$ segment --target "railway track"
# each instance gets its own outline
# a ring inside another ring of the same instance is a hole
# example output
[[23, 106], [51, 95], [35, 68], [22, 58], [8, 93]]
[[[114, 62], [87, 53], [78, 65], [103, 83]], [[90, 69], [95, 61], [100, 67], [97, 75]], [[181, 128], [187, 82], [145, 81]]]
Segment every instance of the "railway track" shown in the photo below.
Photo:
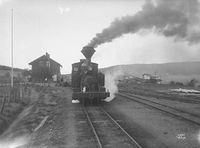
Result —
[[118, 93], [118, 95], [134, 101], [151, 107], [155, 109], [163, 112], [174, 116], [177, 117], [179, 118], [177, 119], [181, 119], [186, 121], [197, 125], [200, 126], [200, 116], [195, 114], [191, 113], [181, 110], [178, 109], [164, 104], [160, 103], [147, 99], [144, 98], [144, 97], [128, 93]]
[[[148, 95], [152, 96], [153, 97], [157, 97], [168, 100], [174, 100], [186, 103], [195, 103], [200, 104], [200, 99], [199, 98], [195, 98], [193, 97], [189, 99], [188, 99], [184, 97], [179, 97], [175, 96], [171, 95], [173, 96], [168, 96], [168, 95], [157, 92], [153, 92], [158, 94], [156, 95], [158, 96], [151, 95], [153, 94], [147, 94], [149, 95], [146, 94], [143, 96], [148, 96]], [[130, 93], [128, 91], [121, 89], [119, 89], [119, 92], [124, 93]], [[139, 95], [140, 97], [141, 93], [141, 92], [137, 94], [133, 94], [135, 95]], [[147, 90], [150, 91], [152, 90]]]
[[130, 136], [119, 124], [112, 116], [101, 107], [97, 107], [91, 106], [89, 107], [83, 107], [83, 109], [85, 113], [90, 126], [93, 132], [97, 142], [99, 148], [109, 147], [110, 148], [122, 147], [131, 148], [142, 148], [142, 146], [137, 143], [135, 139]]

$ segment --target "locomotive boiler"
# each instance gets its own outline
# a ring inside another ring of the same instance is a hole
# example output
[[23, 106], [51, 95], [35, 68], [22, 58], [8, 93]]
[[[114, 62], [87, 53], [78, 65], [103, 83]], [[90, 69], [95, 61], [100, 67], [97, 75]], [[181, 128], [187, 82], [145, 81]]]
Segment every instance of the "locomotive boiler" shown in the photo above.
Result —
[[84, 104], [88, 102], [90, 102], [97, 103], [106, 98], [110, 96], [110, 93], [106, 91], [106, 88], [104, 87], [105, 81], [105, 75], [102, 73], [98, 71], [98, 64], [96, 63], [91, 62], [91, 58], [95, 51], [93, 47], [86, 46], [82, 49], [81, 53], [85, 56], [85, 59], [81, 59], [80, 62], [79, 62], [72, 64], [72, 79], [71, 83], [73, 92], [72, 95], [72, 99], [74, 100], [78, 100], [82, 103]]

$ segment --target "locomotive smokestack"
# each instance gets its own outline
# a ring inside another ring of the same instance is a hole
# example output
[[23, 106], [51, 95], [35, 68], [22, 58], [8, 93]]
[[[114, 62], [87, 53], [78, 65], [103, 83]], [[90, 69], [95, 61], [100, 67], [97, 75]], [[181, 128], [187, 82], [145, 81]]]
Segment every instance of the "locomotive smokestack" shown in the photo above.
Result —
[[86, 59], [91, 60], [91, 58], [93, 55], [95, 51], [93, 47], [87, 46], [83, 47], [83, 49], [81, 51], [83, 55], [84, 55]]

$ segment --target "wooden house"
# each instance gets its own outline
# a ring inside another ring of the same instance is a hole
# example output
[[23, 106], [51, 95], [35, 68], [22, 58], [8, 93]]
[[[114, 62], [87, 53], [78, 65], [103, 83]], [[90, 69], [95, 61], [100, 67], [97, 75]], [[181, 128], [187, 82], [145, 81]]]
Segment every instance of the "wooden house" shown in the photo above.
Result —
[[49, 57], [51, 56], [47, 53], [46, 54], [40, 57], [29, 63], [32, 67], [31, 74], [31, 80], [35, 82], [39, 82], [52, 81], [55, 76], [59, 77], [61, 76], [60, 69], [63, 66]]

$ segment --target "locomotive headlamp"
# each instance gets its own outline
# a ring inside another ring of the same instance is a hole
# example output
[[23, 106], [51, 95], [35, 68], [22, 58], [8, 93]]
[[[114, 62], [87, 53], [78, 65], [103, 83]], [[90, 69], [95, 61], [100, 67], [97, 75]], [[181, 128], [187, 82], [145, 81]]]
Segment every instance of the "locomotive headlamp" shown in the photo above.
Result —
[[92, 71], [92, 67], [90, 65], [88, 68], [89, 71]]

